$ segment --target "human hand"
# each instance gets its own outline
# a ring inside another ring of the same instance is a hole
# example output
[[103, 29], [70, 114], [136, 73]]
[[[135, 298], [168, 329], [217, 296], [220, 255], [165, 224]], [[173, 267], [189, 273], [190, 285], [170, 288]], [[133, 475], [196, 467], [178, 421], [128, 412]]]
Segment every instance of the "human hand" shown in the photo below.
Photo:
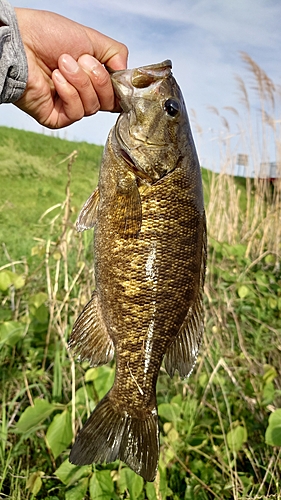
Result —
[[126, 46], [94, 30], [51, 12], [28, 9], [15, 8], [19, 27], [28, 60], [28, 80], [24, 95], [14, 104], [48, 128], [62, 128], [84, 117], [95, 113], [99, 110], [117, 111], [115, 97], [109, 74], [103, 65], [107, 66], [114, 70], [126, 69], [128, 52]]

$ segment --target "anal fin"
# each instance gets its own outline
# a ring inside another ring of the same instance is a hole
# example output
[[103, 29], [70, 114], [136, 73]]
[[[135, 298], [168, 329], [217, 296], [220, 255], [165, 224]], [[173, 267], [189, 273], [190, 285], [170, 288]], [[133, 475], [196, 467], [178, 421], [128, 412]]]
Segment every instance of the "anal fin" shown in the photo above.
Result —
[[92, 366], [98, 366], [107, 363], [113, 359], [114, 353], [114, 346], [112, 340], [109, 335], [105, 324], [103, 320], [96, 292], [94, 292], [90, 301], [86, 305], [74, 324], [68, 345], [70, 349], [72, 349], [74, 353], [79, 355], [80, 360], [88, 360]]

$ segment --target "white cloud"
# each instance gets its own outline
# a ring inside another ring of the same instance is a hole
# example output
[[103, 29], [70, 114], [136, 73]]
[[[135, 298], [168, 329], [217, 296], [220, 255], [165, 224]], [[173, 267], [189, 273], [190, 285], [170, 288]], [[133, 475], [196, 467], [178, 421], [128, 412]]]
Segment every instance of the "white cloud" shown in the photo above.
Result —
[[[114, 12], [116, 16], [121, 17], [128, 14], [137, 17], [141, 16], [149, 20], [164, 21], [172, 25], [178, 23], [201, 30], [214, 36], [219, 40], [243, 42], [262, 45], [269, 44], [276, 38], [280, 39], [279, 23], [281, 14], [281, 5], [279, 1], [257, 0], [238, 0], [234, 1], [216, 0], [144, 0], [140, 1], [134, 0], [127, 2], [123, 0], [95, 0], [95, 9], [100, 8], [109, 12]], [[90, 10], [93, 4], [90, 0], [80, 0], [79, 8], [83, 7]], [[70, 5], [75, 5], [75, 0], [70, 0]], [[138, 27], [132, 27], [137, 31]]]

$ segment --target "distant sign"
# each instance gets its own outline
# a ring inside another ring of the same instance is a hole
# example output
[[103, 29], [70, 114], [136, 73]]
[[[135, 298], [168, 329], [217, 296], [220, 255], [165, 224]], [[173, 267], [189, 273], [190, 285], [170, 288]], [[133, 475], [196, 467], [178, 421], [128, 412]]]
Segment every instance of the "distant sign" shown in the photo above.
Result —
[[264, 162], [260, 164], [260, 167], [259, 178], [264, 179], [270, 179], [275, 180], [273, 179], [281, 178], [281, 163], [273, 162]]
[[244, 154], [238, 154], [237, 157], [237, 165], [246, 166], [248, 166], [248, 159], [249, 161], [248, 155]]

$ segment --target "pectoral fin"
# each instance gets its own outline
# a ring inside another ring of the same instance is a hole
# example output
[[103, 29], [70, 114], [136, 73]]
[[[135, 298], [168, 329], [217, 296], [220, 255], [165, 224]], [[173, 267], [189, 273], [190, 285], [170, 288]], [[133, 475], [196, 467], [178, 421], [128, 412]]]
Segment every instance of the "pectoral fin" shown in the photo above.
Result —
[[141, 200], [138, 188], [135, 181], [129, 185], [129, 189], [124, 189], [121, 187], [117, 186], [116, 196], [114, 200], [114, 217], [116, 221], [116, 228], [121, 238], [129, 239], [130, 238], [137, 238], [139, 232], [141, 228], [142, 216]]
[[83, 206], [79, 215], [78, 219], [76, 223], [77, 232], [81, 232], [87, 229], [93, 228], [95, 224], [97, 219], [97, 215], [99, 200], [99, 190], [97, 187], [94, 192], [90, 196]]
[[87, 304], [77, 319], [73, 327], [69, 342], [69, 348], [73, 350], [74, 353], [79, 355], [80, 360], [88, 360], [92, 366], [96, 366], [108, 363], [114, 357], [114, 348], [112, 340], [109, 335], [100, 310], [97, 293], [94, 292], [91, 299]]

